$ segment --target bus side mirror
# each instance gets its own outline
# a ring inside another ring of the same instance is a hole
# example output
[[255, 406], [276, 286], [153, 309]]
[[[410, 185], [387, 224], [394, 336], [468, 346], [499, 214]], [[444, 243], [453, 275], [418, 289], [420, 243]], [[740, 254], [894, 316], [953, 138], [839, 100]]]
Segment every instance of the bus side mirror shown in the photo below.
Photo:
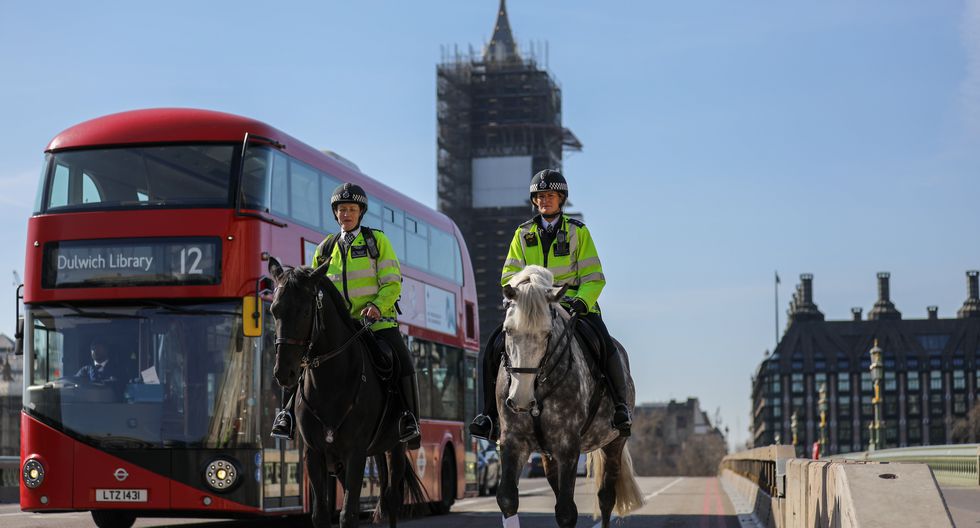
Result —
[[23, 316], [19, 316], [17, 322], [16, 330], [15, 335], [15, 350], [14, 348], [15, 355], [23, 355], [24, 351], [23, 341], [24, 325], [24, 320]]
[[23, 344], [24, 322], [23, 316], [19, 313], [22, 299], [23, 299], [23, 292], [24, 284], [20, 284], [17, 288], [15, 294], [15, 314], [16, 320], [15, 325], [15, 347], [14, 349], [15, 355], [23, 355]]

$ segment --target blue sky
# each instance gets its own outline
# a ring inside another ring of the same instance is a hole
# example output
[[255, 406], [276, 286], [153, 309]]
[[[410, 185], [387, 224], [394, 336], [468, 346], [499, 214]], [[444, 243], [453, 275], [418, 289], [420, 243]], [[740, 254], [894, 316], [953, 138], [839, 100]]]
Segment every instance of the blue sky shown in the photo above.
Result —
[[[875, 272], [892, 271], [892, 298], [907, 318], [925, 318], [927, 305], [938, 304], [941, 317], [953, 316], [966, 295], [964, 271], [980, 268], [980, 246], [973, 234], [980, 221], [980, 2], [849, 1], [801, 2], [591, 2], [584, 0], [510, 0], [510, 22], [520, 46], [548, 42], [548, 67], [562, 83], [564, 120], [585, 145], [564, 161], [573, 201], [594, 234], [609, 281], [601, 299], [609, 328], [630, 348], [641, 402], [698, 396], [710, 414], [718, 407], [736, 442], [747, 438], [751, 373], [774, 342], [773, 270], [781, 273], [780, 319], [799, 273], [814, 272], [815, 301], [830, 319], [848, 318], [851, 305], [869, 309], [876, 297]], [[498, 0], [299, 2], [2, 2], [0, 14], [0, 224], [0, 297], [13, 298], [10, 269], [22, 274], [26, 227], [45, 145], [60, 130], [90, 118], [127, 109], [170, 106], [209, 108], [259, 118], [317, 147], [336, 150], [374, 177], [429, 205], [435, 204], [435, 69], [442, 46], [480, 49], [492, 32]], [[12, 334], [13, 302], [0, 302], [0, 330]]]

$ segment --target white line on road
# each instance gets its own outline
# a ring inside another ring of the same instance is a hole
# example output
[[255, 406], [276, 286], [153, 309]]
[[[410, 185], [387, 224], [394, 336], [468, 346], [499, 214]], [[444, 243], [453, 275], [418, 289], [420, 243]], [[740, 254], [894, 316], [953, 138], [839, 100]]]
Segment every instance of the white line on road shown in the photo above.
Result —
[[[656, 491], [649, 494], [644, 497], [644, 502], [648, 501], [683, 480], [683, 477], [678, 477], [678, 478], [666, 485]], [[601, 528], [602, 522], [601, 520], [591, 528]], [[614, 513], [611, 517], [610, 521], [619, 517]]]
[[[524, 490], [519, 490], [518, 496], [527, 496], [546, 491], [552, 491], [550, 486], [541, 487]], [[483, 502], [495, 502], [497, 497], [491, 496], [487, 497], [475, 498], [465, 500], [465, 504], [479, 504]]]

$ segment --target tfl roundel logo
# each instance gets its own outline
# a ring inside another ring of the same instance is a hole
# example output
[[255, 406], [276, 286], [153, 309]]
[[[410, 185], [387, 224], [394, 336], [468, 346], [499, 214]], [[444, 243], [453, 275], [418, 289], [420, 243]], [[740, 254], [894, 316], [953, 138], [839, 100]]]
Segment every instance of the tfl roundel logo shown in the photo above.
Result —
[[117, 468], [113, 474], [116, 480], [120, 482], [124, 481], [129, 475], [125, 469], [120, 467], [121, 468]]

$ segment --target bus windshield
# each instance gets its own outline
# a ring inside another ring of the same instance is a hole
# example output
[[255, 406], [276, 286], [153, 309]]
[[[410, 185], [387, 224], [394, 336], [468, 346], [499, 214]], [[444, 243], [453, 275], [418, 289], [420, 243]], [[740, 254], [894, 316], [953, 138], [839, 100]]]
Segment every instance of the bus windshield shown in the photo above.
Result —
[[230, 145], [202, 144], [198, 145], [170, 145], [78, 150], [57, 152], [49, 156], [44, 185], [37, 203], [42, 204], [43, 212], [54, 212], [114, 208], [189, 206], [208, 207], [224, 207], [231, 203], [235, 147]]
[[262, 346], [260, 338], [243, 337], [239, 302], [125, 307], [59, 305], [28, 308], [25, 350], [34, 352], [25, 356], [25, 410], [42, 420], [99, 448], [140, 448], [180, 446], [218, 448], [260, 446], [255, 396], [258, 392], [258, 372]]

